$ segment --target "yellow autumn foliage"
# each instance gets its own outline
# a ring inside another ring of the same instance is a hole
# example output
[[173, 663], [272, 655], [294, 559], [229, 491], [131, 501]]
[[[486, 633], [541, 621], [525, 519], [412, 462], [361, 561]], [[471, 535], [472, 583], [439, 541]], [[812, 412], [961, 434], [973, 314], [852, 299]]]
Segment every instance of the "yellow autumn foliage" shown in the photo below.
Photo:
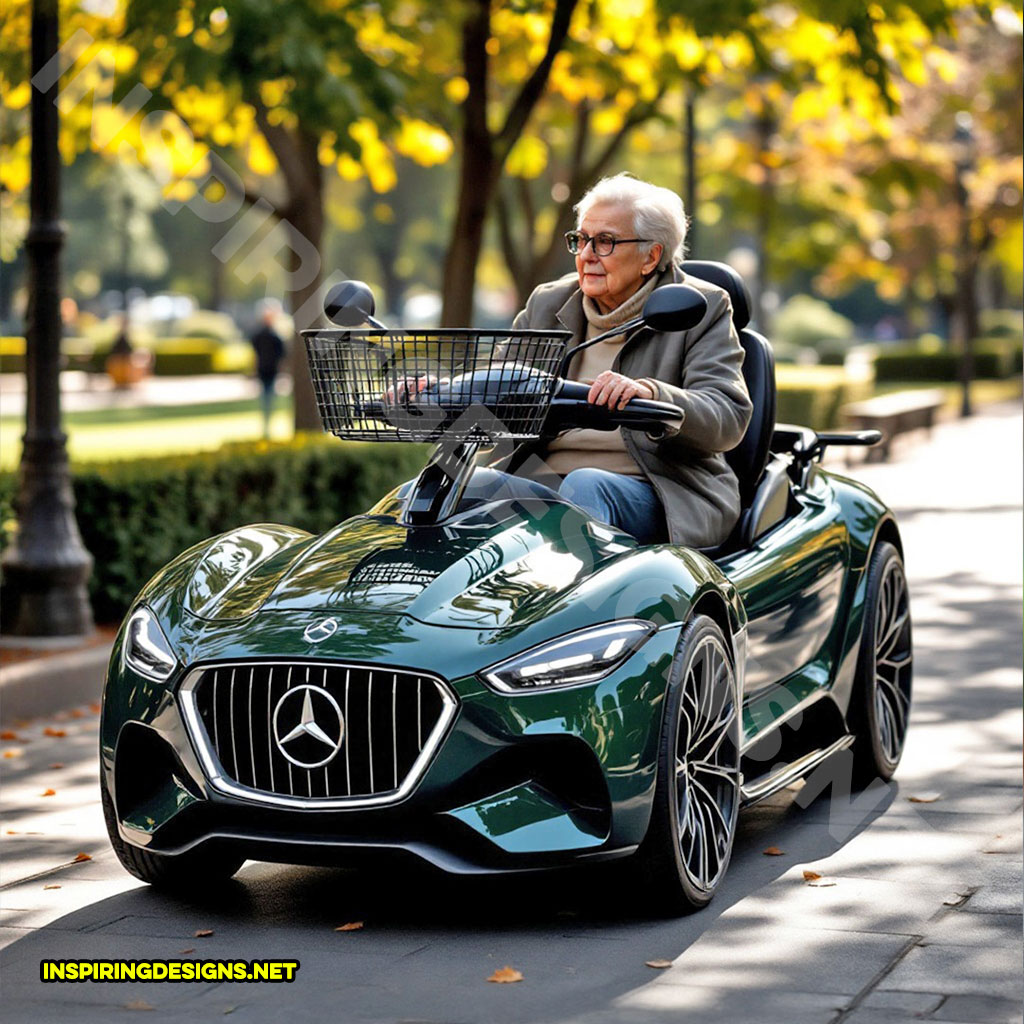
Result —
[[409, 118], [401, 118], [398, 132], [395, 138], [394, 145], [398, 153], [411, 159], [423, 166], [432, 166], [444, 163], [450, 158], [454, 148], [453, 141], [444, 130], [421, 119]]

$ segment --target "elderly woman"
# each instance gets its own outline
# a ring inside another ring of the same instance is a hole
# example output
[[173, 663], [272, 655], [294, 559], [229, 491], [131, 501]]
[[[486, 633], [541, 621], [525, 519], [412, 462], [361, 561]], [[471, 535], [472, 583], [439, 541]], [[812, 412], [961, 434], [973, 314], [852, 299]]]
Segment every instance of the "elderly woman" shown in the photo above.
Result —
[[568, 249], [575, 256], [576, 273], [537, 287], [513, 323], [515, 328], [571, 330], [576, 345], [637, 316], [652, 291], [663, 284], [684, 281], [706, 296], [707, 316], [693, 330], [671, 333], [642, 332], [628, 341], [621, 335], [581, 351], [570, 366], [569, 377], [591, 384], [589, 402], [619, 408], [634, 397], [670, 402], [682, 409], [684, 418], [678, 433], [656, 442], [638, 431], [571, 429], [550, 442], [540, 453], [550, 471], [562, 478], [558, 492], [599, 519], [624, 529], [643, 543], [663, 541], [705, 548], [722, 543], [736, 523], [740, 509], [737, 480], [722, 454], [740, 443], [752, 412], [742, 374], [743, 352], [733, 325], [731, 304], [726, 291], [684, 274], [679, 266], [687, 228], [682, 202], [674, 192], [622, 174], [599, 181], [577, 205], [577, 229], [566, 234]]

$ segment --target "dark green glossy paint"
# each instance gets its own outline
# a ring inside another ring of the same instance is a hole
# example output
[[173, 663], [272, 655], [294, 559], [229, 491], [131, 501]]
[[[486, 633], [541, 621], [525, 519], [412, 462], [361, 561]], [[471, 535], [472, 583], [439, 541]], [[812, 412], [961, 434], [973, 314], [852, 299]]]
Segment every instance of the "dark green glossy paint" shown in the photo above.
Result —
[[528, 853], [591, 849], [600, 846], [607, 838], [606, 832], [588, 822], [582, 814], [561, 802], [537, 785], [527, 783], [446, 813], [460, 821], [508, 853]]
[[[500, 506], [463, 515], [443, 526], [408, 530], [385, 504], [317, 538], [283, 526], [246, 527], [189, 550], [154, 578], [139, 597], [155, 612], [181, 665], [258, 658], [368, 662], [441, 675], [459, 698], [458, 713], [443, 744], [401, 813], [447, 816], [506, 855], [628, 848], [642, 841], [649, 818], [666, 681], [681, 629], [695, 601], [710, 593], [725, 599], [731, 632], [747, 636], [744, 742], [749, 743], [799, 706], [821, 695], [846, 693], [852, 673], [864, 599], [861, 568], [887, 511], [868, 489], [816, 469], [811, 474], [800, 514], [761, 540], [757, 548], [714, 565], [697, 552], [668, 545], [639, 549], [629, 537], [593, 526], [571, 505], [538, 503], [525, 519]], [[183, 841], [175, 821], [198, 801], [238, 802], [210, 791], [182, 723], [174, 695], [181, 673], [166, 684], [144, 681], [121, 663], [119, 637], [112, 660], [101, 729], [104, 775], [112, 789], [115, 745], [125, 723], [139, 723], [178, 757], [181, 770], [133, 807], [117, 807], [130, 841], [168, 850]], [[646, 619], [662, 627], [635, 655], [604, 681], [565, 690], [507, 695], [494, 692], [477, 675], [482, 669], [547, 640], [595, 623], [634, 617]], [[562, 795], [528, 778], [452, 804], [446, 796], [526, 744], [552, 744], [585, 773], [591, 770], [610, 812], [605, 825], [580, 815]], [[339, 811], [318, 816], [309, 841], [341, 841], [352, 821], [379, 812]], [[328, 616], [336, 619], [338, 631], [318, 645], [304, 639], [304, 630]], [[298, 813], [288, 827], [301, 833], [308, 816]]]

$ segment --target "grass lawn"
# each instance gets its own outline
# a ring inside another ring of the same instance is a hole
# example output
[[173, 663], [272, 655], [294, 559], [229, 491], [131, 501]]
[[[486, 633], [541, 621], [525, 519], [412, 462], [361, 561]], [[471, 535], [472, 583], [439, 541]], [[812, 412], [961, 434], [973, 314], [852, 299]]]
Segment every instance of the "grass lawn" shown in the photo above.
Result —
[[[69, 457], [74, 462], [100, 461], [216, 449], [226, 442], [257, 440], [262, 437], [262, 422], [257, 399], [251, 400], [175, 406], [109, 408], [65, 413], [64, 428], [68, 435]], [[0, 469], [14, 469], [20, 458], [24, 420], [20, 417], [1, 417], [0, 422]], [[290, 404], [280, 399], [271, 424], [272, 439], [285, 440], [293, 435], [293, 418]]]

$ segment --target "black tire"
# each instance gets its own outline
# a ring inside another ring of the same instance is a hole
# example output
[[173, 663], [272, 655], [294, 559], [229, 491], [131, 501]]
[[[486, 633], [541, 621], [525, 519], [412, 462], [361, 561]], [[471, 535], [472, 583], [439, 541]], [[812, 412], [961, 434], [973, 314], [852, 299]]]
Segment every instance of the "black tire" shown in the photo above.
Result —
[[739, 747], [740, 733], [739, 697], [729, 645], [719, 626], [710, 618], [698, 614], [684, 628], [670, 672], [659, 751], [657, 780], [650, 826], [634, 861], [658, 913], [677, 915], [699, 910], [710, 902], [723, 879], [732, 851], [740, 799]]
[[125, 843], [119, 834], [113, 802], [105, 784], [101, 783], [101, 801], [109, 840], [122, 866], [135, 877], [153, 886], [168, 889], [205, 889], [216, 883], [225, 881], [234, 875], [244, 863], [245, 858], [219, 851], [200, 848], [177, 855], [158, 854]]
[[910, 715], [912, 679], [912, 632], [907, 583], [901, 555], [891, 543], [881, 542], [875, 546], [868, 566], [864, 618], [856, 675], [847, 716], [848, 727], [855, 738], [853, 750], [853, 788], [863, 788], [876, 779], [887, 781], [892, 778], [902, 754]]

